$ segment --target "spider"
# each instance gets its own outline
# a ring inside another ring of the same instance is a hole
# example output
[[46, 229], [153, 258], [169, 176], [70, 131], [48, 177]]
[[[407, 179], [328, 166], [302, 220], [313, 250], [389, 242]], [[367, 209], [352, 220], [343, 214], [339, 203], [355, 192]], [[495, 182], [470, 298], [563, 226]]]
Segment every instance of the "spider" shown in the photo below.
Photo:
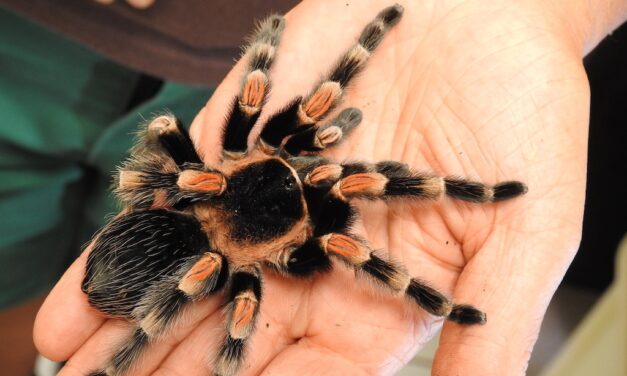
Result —
[[90, 374], [116, 376], [128, 372], [147, 344], [168, 332], [185, 304], [204, 298], [223, 288], [228, 289], [224, 338], [213, 362], [214, 374], [226, 376], [236, 374], [245, 357], [247, 343], [254, 330], [262, 298], [264, 269], [291, 278], [305, 278], [332, 270], [332, 260], [339, 260], [391, 294], [402, 295], [430, 314], [464, 325], [486, 323], [486, 315], [471, 305], [453, 303], [426, 283], [410, 276], [403, 266], [372, 250], [365, 240], [351, 233], [351, 226], [359, 214], [351, 203], [355, 199], [392, 201], [399, 200], [434, 199], [443, 196], [476, 203], [498, 202], [526, 193], [525, 184], [516, 181], [504, 182], [491, 186], [476, 182], [415, 171], [397, 161], [339, 163], [320, 156], [320, 152], [341, 142], [362, 120], [361, 110], [347, 107], [329, 121], [325, 120], [341, 102], [343, 94], [352, 78], [359, 73], [388, 30], [399, 22], [404, 10], [399, 4], [383, 9], [364, 29], [356, 44], [341, 57], [324, 80], [308, 96], [295, 98], [283, 109], [269, 118], [252, 147], [248, 147], [247, 139], [261, 112], [270, 87], [269, 73], [286, 21], [280, 16], [271, 16], [260, 23], [245, 51], [244, 58], [247, 65], [239, 93], [233, 101], [223, 131], [221, 164], [209, 167], [203, 163], [186, 131], [174, 116], [167, 114], [156, 117], [142, 130], [128, 160], [120, 167], [115, 180], [115, 192], [126, 209], [96, 235], [88, 260], [82, 288], [92, 306], [112, 317], [122, 317], [135, 323], [134, 332], [109, 360], [107, 366]]

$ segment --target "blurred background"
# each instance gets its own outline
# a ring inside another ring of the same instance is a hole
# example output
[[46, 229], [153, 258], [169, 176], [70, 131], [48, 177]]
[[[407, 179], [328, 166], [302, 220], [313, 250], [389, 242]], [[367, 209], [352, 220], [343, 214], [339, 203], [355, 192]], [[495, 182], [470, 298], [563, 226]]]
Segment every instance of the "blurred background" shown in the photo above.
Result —
[[[88, 94], [115, 97], [116, 90], [127, 88], [128, 95], [114, 108], [101, 108], [92, 103], [70, 106], [71, 114], [58, 114], [67, 121], [68, 132], [86, 122], [104, 125], [87, 133], [83, 132], [80, 139], [34, 139], [27, 134], [21, 140], [7, 125], [11, 122], [0, 123], [0, 134], [10, 141], [0, 141], [0, 179], [15, 181], [24, 185], [0, 191], [0, 219], [15, 209], [7, 204], [15, 189], [29, 187], [31, 177], [9, 175], [1, 167], [10, 161], [12, 168], [28, 168], [22, 157], [34, 155], [40, 146], [57, 152], [33, 162], [50, 171], [44, 178], [60, 186], [71, 182], [72, 192], [32, 192], [32, 197], [20, 197], [33, 203], [33, 197], [55, 197], [59, 204], [54, 213], [41, 212], [41, 204], [31, 204], [45, 230], [47, 215], [63, 223], [59, 218], [76, 209], [65, 202], [65, 195], [80, 195], [90, 190], [102, 195], [109, 185], [109, 176], [101, 176], [98, 171], [111, 171], [130, 145], [130, 140], [118, 143], [114, 149], [99, 146], [121, 137], [126, 139], [131, 128], [141, 120], [138, 114], [156, 112], [165, 103], [189, 123], [195, 113], [211, 94], [211, 90], [197, 85], [214, 86], [228, 70], [239, 51], [239, 46], [257, 14], [268, 14], [268, 8], [281, 13], [292, 7], [297, 1], [250, 1], [236, 6], [225, 0], [214, 1], [212, 8], [223, 16], [211, 24], [181, 24], [162, 22], [162, 13], [177, 13], [177, 7], [165, 1], [156, 8], [139, 12], [121, 1], [106, 7], [91, 1], [67, 0], [61, 8], [52, 1], [0, 0], [0, 85], [0, 110], [8, 106], [8, 92], [14, 94], [10, 75], [21, 68], [32, 70], [31, 78], [55, 76], [53, 83], [67, 94], [74, 85], [81, 87], [81, 72], [74, 67], [66, 71], [56, 71], [50, 66], [68, 64], [68, 61], [48, 61], [46, 66], [39, 66], [42, 55], [18, 55], [11, 44], [31, 45], [42, 54], [65, 48], [72, 59], [82, 59], [94, 69], [113, 77], [108, 83], [109, 93], [95, 93], [84, 88], [70, 95], [83, 96]], [[587, 191], [583, 236], [580, 249], [550, 305], [527, 374], [545, 376], [594, 374], [612, 376], [627, 376], [627, 308], [627, 247], [623, 246], [621, 262], [617, 263], [619, 244], [627, 230], [627, 126], [627, 26], [623, 25], [585, 58], [585, 66], [590, 82], [592, 96]], [[92, 210], [82, 214], [77, 232], [67, 238], [79, 243], [102, 224], [103, 213], [114, 211], [110, 204], [92, 194], [81, 198]], [[430, 367], [437, 342], [436, 338], [399, 374], [404, 375], [430, 375]], [[78, 171], [67, 170], [60, 157], [94, 162], [98, 156], [112, 164], [92, 165], [83, 162]], [[13, 264], [0, 265], [0, 288], [16, 277]], [[47, 376], [55, 373], [56, 365], [40, 358], [34, 375]], [[0, 246], [18, 238], [11, 226], [3, 224]], [[0, 335], [0, 355], [9, 348], [10, 329]], [[44, 238], [39, 245], [69, 247], [53, 238]], [[58, 274], [76, 254], [69, 254], [55, 265]], [[190, 1], [193, 13], [207, 11], [202, 1]], [[30, 107], [37, 99], [35, 93], [24, 93], [23, 99]], [[126, 65], [124, 69], [100, 58], [100, 53]], [[195, 85], [176, 84], [160, 79], [163, 74], [180, 82], [194, 82]], [[32, 316], [6, 308], [9, 313], [28, 321]], [[17, 296], [1, 303], [6, 307], [19, 300]], [[87, 112], [99, 114], [96, 119], [80, 117]], [[26, 282], [23, 293], [37, 294]], [[80, 43], [95, 48], [99, 55], [82, 48]], [[134, 30], [136, 38], [126, 39], [129, 28]], [[108, 25], [109, 34], [102, 35], [103, 25]], [[3, 114], [21, 120], [19, 114]], [[56, 31], [52, 35], [39, 25]], [[16, 140], [22, 142], [19, 148], [14, 145]], [[51, 116], [44, 106], [42, 113]], [[74, 42], [64, 41], [68, 35]], [[198, 39], [198, 35], [213, 35]], [[123, 42], [128, 48], [118, 48]]]

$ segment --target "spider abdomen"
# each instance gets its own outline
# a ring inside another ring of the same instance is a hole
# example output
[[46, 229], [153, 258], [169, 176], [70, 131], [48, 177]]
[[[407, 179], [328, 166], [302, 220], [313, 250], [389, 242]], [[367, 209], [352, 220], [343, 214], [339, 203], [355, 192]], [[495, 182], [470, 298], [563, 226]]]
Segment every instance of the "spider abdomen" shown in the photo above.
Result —
[[207, 236], [201, 232], [198, 222], [191, 216], [176, 212], [158, 209], [135, 212], [115, 219], [106, 226], [98, 236], [88, 257], [86, 273], [82, 287], [92, 305], [109, 315], [130, 317], [140, 298], [144, 296], [148, 288], [156, 281], [174, 273], [186, 260], [198, 254], [198, 249], [208, 249]]

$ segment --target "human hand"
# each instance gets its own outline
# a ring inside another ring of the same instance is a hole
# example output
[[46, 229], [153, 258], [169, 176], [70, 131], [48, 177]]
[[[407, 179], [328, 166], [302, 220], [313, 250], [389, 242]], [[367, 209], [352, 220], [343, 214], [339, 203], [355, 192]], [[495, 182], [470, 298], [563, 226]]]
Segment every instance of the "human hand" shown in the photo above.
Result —
[[[150, 7], [154, 4], [155, 0], [126, 0], [127, 3], [135, 8], [140, 9], [145, 9]], [[92, 0], [99, 3], [106, 4], [110, 4], [114, 2], [116, 0]]]
[[[362, 205], [360, 230], [376, 248], [384, 248], [408, 267], [412, 275], [428, 281], [460, 303], [470, 303], [487, 312], [487, 325], [467, 327], [445, 323], [433, 374], [496, 375], [523, 373], [546, 306], [576, 250], [580, 232], [584, 194], [589, 92], [581, 61], [581, 39], [566, 32], [553, 10], [534, 3], [490, 4], [467, 1], [454, 5], [440, 1], [407, 2], [403, 20], [386, 38], [346, 97], [346, 105], [361, 108], [365, 119], [347, 142], [330, 153], [335, 159], [400, 160], [420, 169], [475, 178], [488, 183], [512, 179], [525, 182], [531, 191], [515, 201], [480, 206], [446, 200], [414, 205]], [[339, 267], [333, 273], [305, 281], [285, 280], [266, 272], [261, 313], [243, 374], [390, 374], [402, 366], [442, 323], [398, 298], [383, 297], [363, 287], [349, 270]], [[361, 28], [388, 2], [372, 1], [360, 3], [305, 1], [286, 16], [288, 24], [272, 73], [273, 90], [264, 115], [279, 109], [295, 95], [305, 94], [340, 54], [353, 43]], [[116, 320], [106, 319], [89, 307], [79, 285], [84, 273], [84, 254], [68, 271], [45, 302], [36, 324], [36, 342], [43, 353], [53, 359], [70, 359], [61, 375], [83, 374], [99, 367], [129, 327]], [[207, 360], [216, 350], [223, 326], [218, 296], [194, 306], [169, 337], [151, 346], [135, 374], [205, 374]], [[241, 66], [236, 66], [195, 121], [192, 134], [209, 161], [215, 160], [225, 111], [239, 88]]]

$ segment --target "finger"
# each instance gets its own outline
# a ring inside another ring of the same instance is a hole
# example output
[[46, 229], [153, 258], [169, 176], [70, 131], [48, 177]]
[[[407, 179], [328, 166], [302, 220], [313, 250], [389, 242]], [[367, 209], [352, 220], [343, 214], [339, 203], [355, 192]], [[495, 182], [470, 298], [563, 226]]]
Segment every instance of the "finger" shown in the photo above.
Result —
[[[553, 294], [578, 248], [581, 232], [585, 191], [586, 155], [589, 95], [581, 64], [565, 58], [558, 64], [565, 77], [551, 87], [551, 95], [561, 100], [554, 100], [538, 109], [535, 116], [526, 122], [530, 132], [537, 133], [540, 139], [529, 144], [534, 148], [533, 156], [520, 151], [524, 156], [526, 182], [530, 190], [526, 196], [498, 205], [492, 234], [461, 273], [455, 293], [457, 302], [469, 302], [487, 313], [487, 324], [483, 326], [463, 327], [453, 324], [445, 324], [434, 366], [434, 375], [446, 375], [460, 373], [467, 375], [517, 375], [524, 374], [532, 347], [536, 340], [544, 313]], [[547, 82], [553, 80], [538, 73], [538, 81]], [[552, 176], [551, 182], [547, 182], [546, 176]]]
[[[351, 8], [347, 9], [345, 3], [337, 2], [321, 1], [317, 2], [304, 2], [286, 14], [286, 27], [277, 51], [277, 56], [270, 73], [272, 90], [257, 125], [251, 134], [253, 138], [260, 133], [259, 126], [273, 113], [284, 107], [288, 102], [296, 97], [308, 94], [342, 54], [354, 44], [361, 30], [381, 8], [389, 4], [382, 1], [377, 1], [351, 4]], [[210, 160], [219, 153], [222, 127], [225, 121], [225, 113], [240, 90], [241, 80], [244, 69], [244, 61], [239, 61], [217, 88], [205, 108], [203, 119], [192, 127], [190, 133], [203, 154]], [[316, 47], [320, 45], [321, 41], [333, 41], [325, 44], [324, 53]], [[365, 80], [361, 77], [351, 87], [358, 91], [357, 86]], [[344, 103], [349, 107], [351, 90], [349, 90]], [[384, 48], [379, 48], [376, 55], [380, 55], [377, 59], [382, 58]], [[366, 70], [364, 76], [373, 75]], [[386, 36], [387, 44], [392, 37]]]
[[[264, 277], [264, 290], [262, 297], [260, 311], [253, 334], [246, 346], [246, 356], [239, 374], [244, 375], [258, 375], [273, 358], [285, 348], [295, 342], [295, 338], [300, 336], [301, 331], [293, 328], [303, 327], [299, 323], [303, 319], [297, 317], [298, 307], [297, 303], [303, 295], [303, 286], [306, 282], [300, 281], [289, 284], [281, 283], [280, 277], [267, 272]], [[206, 375], [223, 341], [225, 334], [225, 318], [224, 311], [206, 318], [202, 324], [172, 352], [159, 368], [157, 372], [166, 375], [174, 374], [189, 375]]]
[[127, 0], [128, 3], [132, 6], [138, 9], [144, 9], [148, 8], [154, 4], [155, 0]]
[[[456, 374], [489, 376], [494, 375], [524, 375], [530, 354], [537, 337], [542, 319], [552, 295], [557, 287], [576, 249], [577, 230], [549, 234], [525, 230], [521, 227], [513, 234], [510, 230], [497, 232], [488, 239], [483, 249], [474, 256], [461, 275], [455, 293], [455, 301], [473, 304], [487, 313], [486, 325], [464, 326], [453, 323], [445, 323], [434, 362], [433, 375], [445, 375]], [[545, 215], [548, 206], [544, 206], [538, 212], [526, 212], [525, 216]]]
[[92, 334], [70, 358], [67, 363], [59, 372], [58, 376], [75, 375], [86, 375], [105, 366], [106, 359], [110, 356], [111, 349], [114, 344], [119, 345], [118, 341], [131, 333], [132, 329], [131, 324], [124, 320], [108, 319]]
[[[172, 351], [192, 333], [196, 330], [199, 324], [209, 316], [219, 316], [220, 298], [211, 298], [188, 306], [181, 314], [170, 331], [162, 337], [157, 338], [142, 351], [140, 358], [133, 366], [132, 374], [137, 376], [150, 375]], [[60, 374], [78, 372], [84, 375], [97, 370], [105, 368], [116, 350], [122, 346], [126, 338], [130, 336], [135, 326], [126, 320], [109, 319], [105, 322], [76, 352], [70, 359]]]
[[157, 375], [178, 375], [199, 376], [208, 374], [210, 362], [210, 354], [216, 354], [219, 341], [222, 338], [224, 329], [222, 314], [218, 313], [217, 314], [209, 316], [198, 326], [194, 332], [188, 337], [162, 361], [155, 373]]
[[234, 96], [238, 93], [241, 79], [244, 69], [244, 65], [240, 62], [232, 69], [218, 86], [211, 97], [207, 104], [196, 117], [190, 127], [190, 135], [199, 153], [207, 164], [213, 165], [219, 162], [219, 157], [222, 146], [222, 132], [225, 121], [226, 111], [231, 106]]
[[[395, 374], [429, 339], [440, 328], [440, 322], [435, 321], [429, 314], [400, 297], [371, 284], [369, 280], [355, 274], [354, 270], [338, 265], [331, 274], [320, 277], [310, 294], [310, 300], [315, 303], [310, 305], [309, 323], [305, 334], [298, 344], [302, 350], [333, 354], [351, 363], [359, 370], [365, 371], [369, 374]], [[290, 361], [280, 367], [289, 367]]]
[[[445, 323], [434, 362], [433, 375], [447, 375], [462, 371], [464, 375], [522, 375], [537, 333], [543, 313], [551, 294], [546, 292], [547, 286], [532, 285], [523, 278], [505, 275], [500, 272], [486, 272], [480, 264], [495, 265], [487, 256], [477, 254], [460, 278], [455, 300], [459, 302], [469, 302], [483, 310], [487, 316], [486, 325], [464, 326], [453, 323]], [[523, 247], [510, 247], [507, 252], [524, 252]], [[554, 281], [548, 285], [548, 289], [552, 292], [556, 285]], [[480, 286], [477, 293], [469, 290], [470, 285], [475, 289]]]
[[90, 306], [85, 295], [81, 290], [81, 286], [84, 275], [86, 261], [89, 251], [87, 248], [67, 270], [47, 297], [39, 312], [35, 321], [34, 332], [34, 342], [40, 353], [52, 360], [61, 361], [68, 359], [105, 321], [104, 316]]

